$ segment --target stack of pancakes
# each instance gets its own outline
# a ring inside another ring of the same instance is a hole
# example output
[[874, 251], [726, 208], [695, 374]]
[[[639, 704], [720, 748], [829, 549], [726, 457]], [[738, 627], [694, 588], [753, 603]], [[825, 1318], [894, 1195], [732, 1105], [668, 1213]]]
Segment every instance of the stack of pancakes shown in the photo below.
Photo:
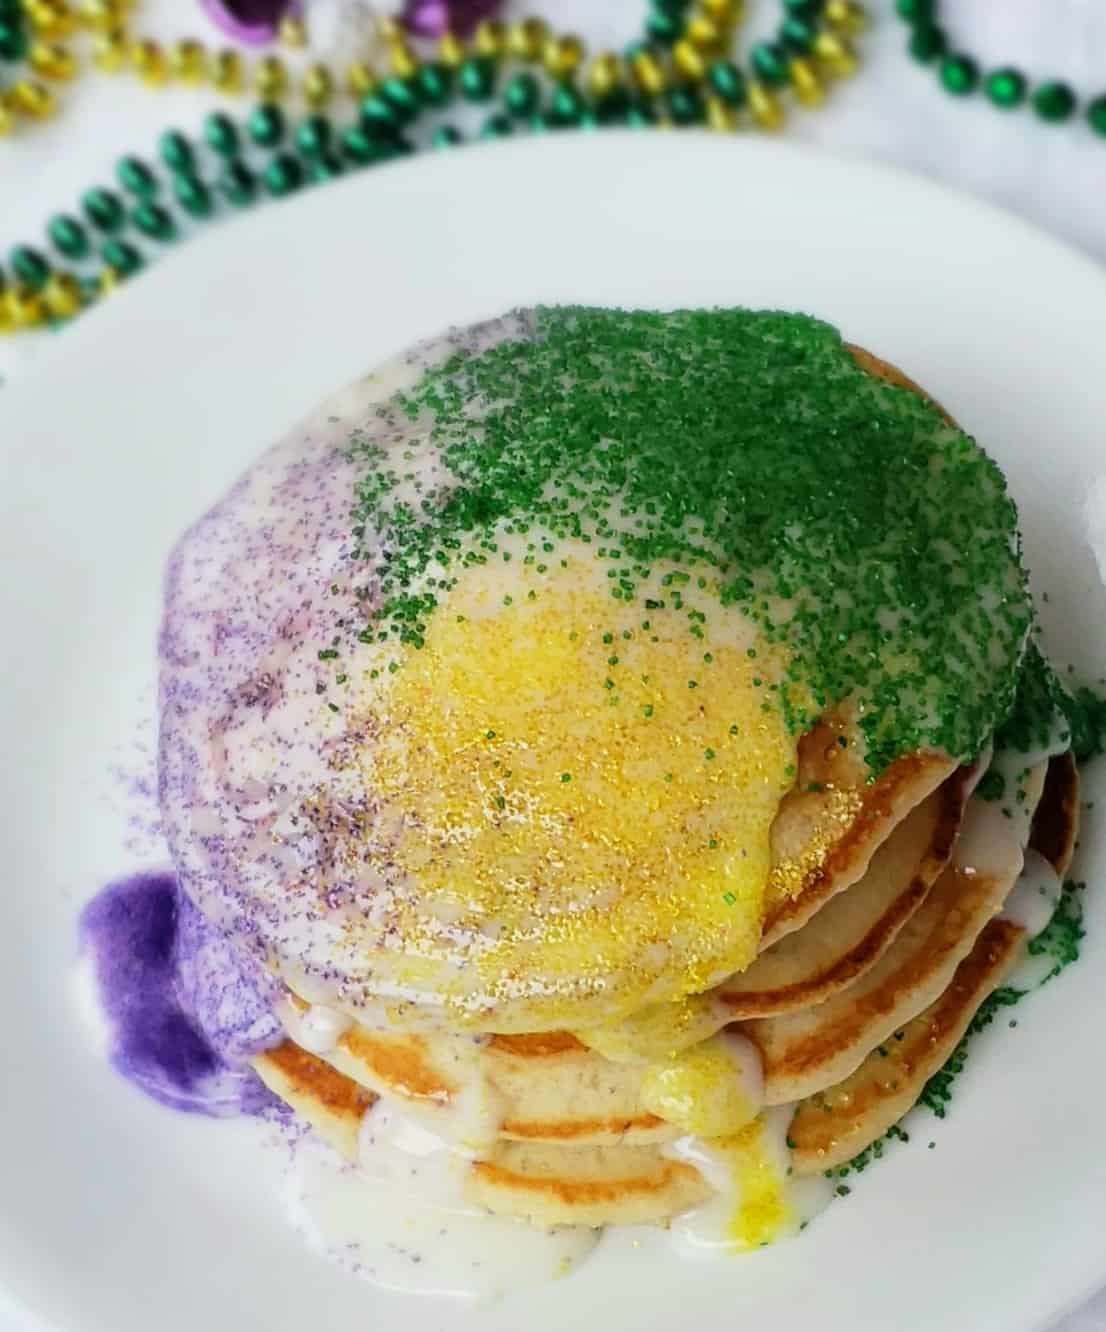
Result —
[[[986, 782], [993, 740], [1026, 663], [1030, 608], [998, 471], [979, 473], [997, 564], [976, 605], [936, 518], [922, 504], [909, 512], [949, 612], [949, 641], [977, 632], [981, 656], [962, 658], [966, 744], [955, 757], [927, 740], [927, 686], [941, 675], [908, 633], [921, 601], [876, 606], [892, 665], [880, 684], [892, 704], [911, 687], [915, 743], [876, 757], [862, 689], [820, 698], [817, 679], [788, 691], [787, 616], [802, 614], [802, 596], [779, 594], [805, 536], [799, 520], [780, 526], [775, 635], [755, 618], [770, 601], [750, 592], [748, 616], [676, 562], [635, 568], [621, 603], [585, 525], [538, 539], [503, 497], [547, 516], [568, 492], [600, 533], [618, 504], [588, 507], [587, 485], [636, 483], [599, 426], [573, 477], [531, 484], [525, 455], [506, 476], [492, 448], [482, 462], [501, 490], [480, 495], [459, 485], [458, 446], [478, 452], [500, 394], [512, 429], [509, 376], [471, 405], [448, 378], [502, 347], [541, 345], [542, 322], [523, 314], [423, 348], [363, 383], [268, 457], [182, 543], [170, 571], [163, 657], [160, 793], [184, 891], [280, 984], [276, 1009], [287, 1037], [251, 1060], [262, 1080], [350, 1161], [362, 1161], [374, 1116], [411, 1119], [456, 1157], [464, 1196], [474, 1206], [541, 1226], [661, 1223], [722, 1198], [761, 1210], [731, 1231], [738, 1248], [787, 1231], [787, 1181], [847, 1162], [909, 1110], [1043, 921], [1008, 902], [1028, 863], [1053, 894], [1068, 868], [1076, 835], [1078, 778], [1062, 727], [995, 756], [1008, 778], [1005, 801]], [[824, 403], [846, 426], [903, 400], [922, 479], [983, 455], [895, 369], [820, 332], [818, 346], [774, 314], [764, 318], [764, 353], [801, 395], [807, 366], [829, 365], [831, 394], [782, 402], [779, 420], [797, 432]], [[676, 396], [716, 336], [706, 315], [686, 314], [665, 354], [624, 355], [635, 317], [616, 317], [611, 343], [625, 366], [649, 365]], [[701, 514], [666, 535], [694, 545], [692, 572], [720, 567], [707, 521], [769, 525], [752, 498], [732, 490], [728, 516], [707, 496]], [[634, 533], [669, 501], [662, 476], [620, 519]], [[875, 580], [910, 582], [909, 558], [873, 546]], [[572, 344], [549, 403], [599, 354]], [[438, 523], [443, 537], [417, 567], [403, 543]], [[400, 650], [381, 627], [386, 612], [401, 620]], [[434, 373], [444, 378], [419, 402], [412, 388]], [[367, 520], [382, 555], [365, 560]], [[586, 620], [596, 643], [584, 646], [573, 626]], [[541, 382], [526, 387], [544, 414]]]

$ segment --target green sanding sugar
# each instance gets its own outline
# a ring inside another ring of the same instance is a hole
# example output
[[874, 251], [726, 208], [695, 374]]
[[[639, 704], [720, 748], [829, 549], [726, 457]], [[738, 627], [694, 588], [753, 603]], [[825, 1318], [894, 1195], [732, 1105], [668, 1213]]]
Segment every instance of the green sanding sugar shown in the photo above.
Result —
[[[565, 307], [523, 313], [503, 341], [461, 349], [395, 401], [399, 412], [426, 425], [454, 484], [411, 505], [396, 496], [402, 478], [376, 446], [354, 438], [350, 455], [367, 463], [354, 528], [378, 558], [382, 599], [373, 630], [419, 646], [438, 601], [464, 567], [496, 556], [495, 533], [521, 534], [539, 560], [567, 538], [586, 541], [607, 570], [612, 598], [652, 606], [642, 586], [658, 563], [679, 566], [757, 622], [768, 639], [786, 646], [792, 666], [779, 695], [790, 725], [800, 732], [825, 708], [849, 696], [858, 699], [874, 772], [910, 750], [933, 745], [960, 759], [973, 757], [1008, 710], [1032, 610], [1019, 558], [1015, 509], [998, 468], [977, 445], [914, 393], [885, 384], [860, 369], [834, 328], [801, 315], [736, 309], [665, 314]], [[664, 589], [670, 607], [683, 607], [678, 586]], [[689, 632], [701, 635], [695, 611], [688, 607]]]

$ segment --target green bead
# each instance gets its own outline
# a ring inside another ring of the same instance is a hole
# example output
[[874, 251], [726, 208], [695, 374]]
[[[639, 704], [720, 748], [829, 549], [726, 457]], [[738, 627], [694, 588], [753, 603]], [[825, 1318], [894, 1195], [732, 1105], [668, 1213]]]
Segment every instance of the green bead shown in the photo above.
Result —
[[979, 75], [978, 66], [972, 58], [966, 55], [953, 54], [945, 56], [942, 60], [939, 71], [939, 78], [945, 89], [953, 95], [962, 96], [972, 93], [978, 85]]
[[488, 57], [474, 56], [465, 60], [460, 69], [459, 84], [462, 95], [469, 101], [486, 101], [494, 94], [496, 81], [496, 67], [494, 61]]
[[265, 167], [263, 177], [266, 188], [275, 197], [283, 197], [298, 189], [304, 182], [304, 171], [302, 163], [296, 158], [288, 154], [276, 154]]
[[543, 134], [555, 128], [552, 118], [548, 113], [542, 112], [537, 112], [530, 118], [529, 125], [531, 132], [535, 134]]
[[10, 253], [10, 265], [12, 273], [18, 281], [35, 290], [44, 286], [49, 277], [51, 270], [49, 262], [41, 252], [29, 246], [17, 246]]
[[159, 185], [154, 173], [140, 158], [129, 156], [120, 160], [117, 167], [117, 177], [122, 187], [133, 195], [141, 199], [150, 199], [158, 193]]
[[157, 202], [147, 201], [137, 206], [131, 215], [131, 221], [139, 231], [157, 240], [168, 240], [176, 234], [176, 224], [171, 214]]
[[626, 125], [631, 128], [648, 128], [656, 123], [656, 115], [650, 103], [641, 97], [631, 100], [626, 110], [625, 119]]
[[701, 123], [704, 118], [704, 110], [702, 102], [696, 90], [690, 86], [679, 86], [670, 90], [667, 95], [667, 105], [673, 120], [677, 125], [683, 126]]
[[691, 0], [652, 0], [652, 9], [657, 12], [661, 12], [679, 16], [685, 15], [687, 10], [690, 6]]
[[22, 60], [27, 52], [27, 42], [25, 32], [21, 23], [15, 18], [0, 19], [0, 59], [12, 62]]
[[936, 0], [896, 0], [895, 8], [899, 16], [911, 23], [932, 23], [936, 10]]
[[524, 71], [514, 75], [508, 82], [504, 90], [504, 101], [510, 113], [521, 118], [525, 118], [533, 114], [539, 104], [540, 96], [540, 86], [533, 74]]
[[193, 146], [187, 137], [178, 130], [170, 130], [162, 135], [159, 142], [159, 152], [161, 159], [172, 171], [188, 171], [192, 168], [195, 156]]
[[947, 38], [943, 29], [934, 24], [920, 24], [913, 29], [908, 45], [908, 51], [913, 58], [921, 63], [928, 63], [943, 55], [947, 46]]
[[428, 106], [441, 107], [448, 105], [452, 94], [452, 71], [442, 63], [431, 62], [422, 66], [417, 75], [418, 87], [422, 99]]
[[250, 115], [248, 123], [248, 131], [253, 142], [263, 147], [275, 147], [284, 137], [286, 125], [284, 114], [280, 107], [272, 103], [262, 103], [256, 107]]
[[322, 157], [330, 147], [333, 131], [331, 123], [325, 116], [315, 114], [304, 119], [297, 128], [295, 135], [296, 148], [303, 156], [314, 159]]
[[435, 129], [431, 138], [431, 146], [436, 149], [442, 149], [456, 146], [463, 143], [463, 136], [456, 126], [449, 124], [443, 124]]
[[106, 232], [114, 232], [122, 225], [125, 215], [123, 205], [119, 197], [109, 190], [97, 187], [86, 192], [82, 199], [82, 207], [90, 222], [100, 230]]
[[805, 19], [814, 19], [819, 15], [824, 6], [824, 0], [784, 0], [783, 6], [785, 13]]
[[343, 131], [341, 137], [341, 149], [344, 157], [355, 165], [365, 165], [378, 160], [380, 153], [379, 142], [360, 126], [352, 126]]
[[143, 261], [141, 253], [136, 247], [125, 241], [117, 240], [110, 240], [102, 246], [101, 255], [103, 262], [124, 277], [130, 276], [141, 268]]
[[213, 212], [214, 201], [210, 188], [202, 181], [194, 176], [179, 174], [174, 178], [174, 192], [177, 200], [181, 207], [192, 216], [198, 218], [206, 218]]
[[1106, 94], [1091, 100], [1086, 113], [1089, 125], [1096, 134], [1106, 136]]
[[599, 125], [611, 125], [624, 124], [631, 101], [629, 92], [623, 87], [617, 87], [598, 101], [596, 108], [596, 117]]
[[331, 180], [345, 173], [346, 167], [342, 159], [335, 153], [327, 151], [312, 160], [309, 168], [312, 179], [320, 183]]
[[709, 66], [707, 77], [711, 87], [718, 96], [729, 105], [740, 108], [745, 102], [747, 94], [745, 78], [735, 64], [726, 60], [717, 60]]
[[801, 55], [809, 52], [813, 46], [817, 33], [815, 26], [809, 21], [797, 16], [788, 16], [780, 27], [779, 34], [780, 43], [791, 52]]
[[231, 205], [239, 207], [250, 204], [255, 198], [257, 190], [257, 180], [254, 171], [238, 159], [228, 162], [217, 183], [219, 191]]
[[585, 100], [578, 90], [570, 84], [560, 84], [554, 92], [550, 108], [551, 119], [556, 127], [572, 127], [578, 125], [587, 108]]
[[380, 95], [374, 94], [367, 97], [361, 102], [359, 114], [362, 127], [371, 134], [380, 135], [390, 135], [396, 133], [400, 126], [400, 118], [394, 106]]
[[994, 71], [987, 76], [984, 83], [984, 91], [989, 100], [997, 107], [1004, 109], [1013, 108], [1020, 105], [1025, 99], [1027, 87], [1026, 78], [1015, 68], [1003, 68]]
[[480, 130], [480, 137], [486, 139], [496, 139], [506, 137], [512, 134], [515, 128], [513, 120], [504, 113], [496, 113], [486, 119]]
[[648, 38], [665, 46], [672, 46], [681, 35], [684, 25], [683, 18], [662, 10], [651, 13], [646, 22], [645, 28]]
[[778, 44], [770, 42], [760, 42], [753, 46], [750, 53], [750, 62], [754, 71], [761, 80], [769, 85], [782, 86], [788, 81], [788, 67], [785, 53]]
[[1040, 118], [1049, 123], [1059, 123], [1070, 119], [1076, 108], [1076, 98], [1071, 88], [1065, 83], [1058, 81], [1049, 81], [1039, 85], [1032, 94], [1033, 109]]
[[89, 241], [86, 231], [79, 221], [69, 215], [56, 215], [48, 225], [48, 235], [51, 242], [58, 251], [67, 257], [76, 259], [84, 257], [89, 252]]
[[393, 77], [384, 81], [378, 93], [394, 110], [396, 114], [397, 124], [401, 126], [409, 124], [416, 119], [422, 108], [421, 100], [417, 85], [414, 81]]
[[210, 148], [220, 156], [231, 157], [238, 153], [240, 146], [240, 137], [238, 129], [233, 120], [226, 113], [218, 112], [207, 117], [204, 123], [203, 131], [205, 140]]

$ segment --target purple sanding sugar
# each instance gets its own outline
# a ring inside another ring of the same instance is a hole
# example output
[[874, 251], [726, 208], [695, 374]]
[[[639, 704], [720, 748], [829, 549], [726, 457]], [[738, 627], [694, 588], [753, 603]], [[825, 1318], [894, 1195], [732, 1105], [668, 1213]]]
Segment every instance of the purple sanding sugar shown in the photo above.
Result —
[[281, 1104], [243, 1061], [247, 1055], [280, 1042], [280, 1026], [270, 1011], [273, 984], [254, 963], [231, 952], [220, 934], [186, 901], [171, 873], [146, 873], [108, 885], [85, 907], [80, 924], [82, 951], [91, 960], [100, 1004], [111, 1031], [111, 1060], [116, 1069], [153, 1098], [173, 1108], [216, 1116], [275, 1113]]

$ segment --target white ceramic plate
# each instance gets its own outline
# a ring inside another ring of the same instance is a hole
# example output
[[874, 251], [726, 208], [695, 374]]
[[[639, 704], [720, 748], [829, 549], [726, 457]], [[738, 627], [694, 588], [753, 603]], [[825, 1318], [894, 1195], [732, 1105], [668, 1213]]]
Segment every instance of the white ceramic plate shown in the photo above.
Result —
[[946, 1121], [921, 1118], [911, 1145], [897, 1148], [799, 1241], [720, 1265], [682, 1266], [658, 1235], [639, 1245], [616, 1235], [571, 1279], [476, 1311], [380, 1294], [305, 1251], [280, 1214], [281, 1154], [254, 1124], [196, 1121], [159, 1108], [117, 1079], [90, 1050], [67, 996], [76, 911], [101, 882], [150, 858], [127, 847], [127, 809], [107, 771], [149, 743], [161, 569], [169, 544], [279, 432], [326, 393], [423, 334], [539, 299], [653, 306], [735, 303], [800, 308], [823, 316], [918, 379], [993, 451], [1012, 479], [1054, 655], [1097, 677], [1106, 658], [1102, 590], [1081, 537], [1080, 500], [1104, 460], [1106, 279], [1096, 267], [1005, 216], [906, 176], [760, 142], [610, 134], [475, 150], [362, 175], [200, 237], [63, 336], [32, 378], [0, 395], [0, 642], [5, 684], [0, 696], [0, 1010], [5, 1014], [0, 1097], [0, 1287], [67, 1332], [261, 1332], [370, 1328], [634, 1332], [765, 1327], [777, 1332], [1029, 1332], [1089, 1294], [1106, 1276], [1103, 993], [1106, 989], [1106, 917], [1097, 898], [1106, 859], [1099, 813], [1088, 816], [1079, 870], [1091, 883], [1085, 960], [1020, 1008], [1015, 1032], [996, 1022], [981, 1041]]

